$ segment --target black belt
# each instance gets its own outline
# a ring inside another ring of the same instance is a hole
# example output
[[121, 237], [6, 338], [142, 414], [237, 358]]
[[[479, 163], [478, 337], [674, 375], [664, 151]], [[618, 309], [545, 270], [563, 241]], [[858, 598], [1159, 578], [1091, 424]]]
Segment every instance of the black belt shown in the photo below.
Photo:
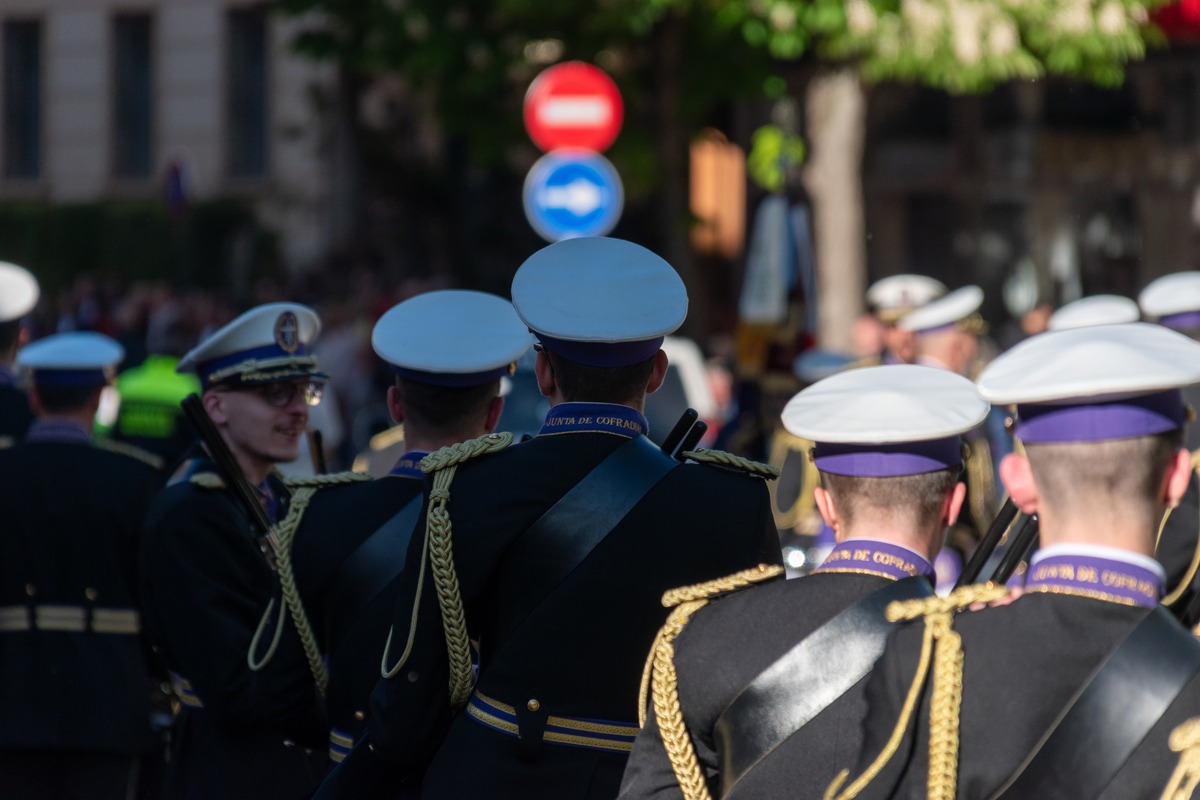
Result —
[[1200, 644], [1172, 618], [1165, 608], [1159, 605], [1138, 624], [1073, 699], [1012, 777], [992, 798], [1079, 797], [1098, 797], [1200, 668]]
[[933, 590], [925, 578], [908, 578], [891, 583], [862, 598], [814, 631], [760, 673], [729, 705], [718, 718], [714, 728], [721, 764], [722, 796], [727, 795], [741, 778], [776, 748], [832, 704], [868, 674], [883, 651], [887, 636], [894, 626], [885, 619], [885, 609], [890, 602], [930, 596]]

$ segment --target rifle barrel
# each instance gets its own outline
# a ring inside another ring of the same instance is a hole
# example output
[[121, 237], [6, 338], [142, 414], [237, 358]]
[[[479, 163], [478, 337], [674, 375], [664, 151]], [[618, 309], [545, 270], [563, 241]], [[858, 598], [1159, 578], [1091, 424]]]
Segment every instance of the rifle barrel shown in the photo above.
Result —
[[1038, 538], [1038, 515], [1035, 513], [1022, 519], [1015, 529], [1009, 546], [991, 578], [992, 583], [1001, 584], [1006, 583], [1026, 556]]
[[1011, 498], [1007, 498], [985, 534], [970, 557], [955, 585], [958, 588], [975, 583], [987, 561], [992, 555], [1017, 514], [1017, 509]]

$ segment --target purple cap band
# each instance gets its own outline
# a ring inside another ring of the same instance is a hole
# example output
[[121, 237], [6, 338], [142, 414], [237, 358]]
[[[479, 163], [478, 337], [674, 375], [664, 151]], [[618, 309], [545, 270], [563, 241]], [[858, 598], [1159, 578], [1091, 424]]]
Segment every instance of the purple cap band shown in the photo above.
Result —
[[510, 365], [506, 365], [482, 372], [464, 373], [444, 373], [428, 372], [404, 368], [392, 365], [393, 372], [402, 378], [432, 385], [451, 388], [462, 388], [479, 386], [498, 379], [510, 373]]
[[1185, 329], [1200, 328], [1200, 310], [1166, 315], [1159, 319], [1159, 324], [1169, 328], [1178, 329]]
[[79, 369], [75, 370], [45, 369], [34, 369], [33, 374], [33, 381], [35, 385], [48, 387], [57, 386], [65, 387], [70, 386], [103, 386], [109, 382], [109, 374], [103, 369]]
[[1094, 442], [1147, 436], [1178, 429], [1184, 424], [1186, 412], [1181, 393], [1177, 388], [1157, 393], [1101, 403], [1073, 405], [1018, 404], [1017, 437], [1026, 443]]
[[887, 444], [816, 443], [814, 450], [814, 462], [821, 472], [854, 477], [894, 477], [926, 473], [959, 466], [963, 458], [961, 439], [958, 435], [941, 439]]
[[654, 356], [663, 344], [664, 336], [646, 340], [610, 343], [606, 342], [583, 342], [555, 339], [533, 331], [545, 348], [563, 357], [584, 365], [598, 367], [615, 367], [632, 365], [646, 360]]

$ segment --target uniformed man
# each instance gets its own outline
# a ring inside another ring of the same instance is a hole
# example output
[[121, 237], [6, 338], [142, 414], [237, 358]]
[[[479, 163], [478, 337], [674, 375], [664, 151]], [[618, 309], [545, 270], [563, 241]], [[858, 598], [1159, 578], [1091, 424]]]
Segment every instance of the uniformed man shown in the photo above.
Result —
[[[667, 588], [717, 577], [736, 569], [780, 562], [778, 542], [762, 479], [749, 473], [763, 469], [730, 456], [697, 452], [692, 457], [721, 464], [680, 464], [645, 438], [644, 396], [658, 387], [668, 366], [660, 342], [684, 321], [686, 289], [671, 265], [641, 246], [611, 238], [581, 238], [556, 243], [535, 253], [518, 270], [512, 286], [513, 305], [537, 339], [537, 383], [552, 405], [540, 434], [514, 446], [500, 433], [434, 453], [423, 461], [433, 480], [423, 536], [413, 537], [384, 665], [390, 677], [377, 686], [368, 715], [368, 734], [317, 795], [361, 798], [379, 759], [416, 773], [433, 757], [422, 787], [422, 798], [547, 798], [615, 796], [637, 728], [636, 701], [644, 654], [666, 614], [659, 600]], [[473, 685], [470, 639], [479, 642], [479, 680]]]
[[943, 283], [927, 276], [915, 274], [899, 274], [886, 277], [872, 284], [866, 292], [867, 307], [883, 329], [883, 349], [877, 357], [860, 361], [857, 366], [887, 364], [914, 363], [917, 355], [915, 337], [912, 332], [898, 325], [899, 320], [911, 312], [944, 295], [947, 290]]
[[36, 305], [40, 292], [38, 283], [32, 274], [16, 265], [0, 261], [0, 449], [13, 445], [23, 437], [34, 418], [27, 395], [18, 385], [17, 376], [13, 368], [17, 351], [28, 342], [28, 331], [23, 324], [23, 319]]
[[1017, 404], [1017, 434], [1027, 454], [1006, 456], [1000, 476], [1020, 511], [1040, 516], [1041, 548], [1031, 561], [1022, 595], [1009, 603], [954, 615], [966, 603], [996, 600], [1004, 590], [987, 586], [965, 587], [949, 597], [889, 607], [889, 618], [917, 620], [894, 634], [868, 682], [863, 751], [856, 766], [831, 787], [830, 796], [912, 798], [1157, 798], [1179, 758], [1167, 745], [1173, 730], [1200, 707], [1200, 644], [1159, 605], [1164, 573], [1153, 557], [1156, 530], [1164, 509], [1180, 500], [1191, 472], [1190, 458], [1180, 446], [1186, 417], [1179, 387], [1200, 381], [1200, 344], [1158, 326], [1131, 323], [1046, 333], [1023, 342], [995, 360], [977, 381], [982, 395], [992, 403]]
[[[167, 798], [302, 798], [312, 791], [324, 769], [328, 730], [320, 693], [308, 667], [295, 628], [287, 624], [269, 536], [255, 525], [256, 510], [240, 503], [231, 481], [240, 478], [248, 484], [245, 495], [256, 500], [270, 522], [284, 515], [289, 497], [273, 470], [274, 464], [296, 458], [311, 404], [318, 402], [323, 376], [308, 348], [319, 332], [319, 318], [309, 307], [292, 303], [274, 303], [253, 308], [226, 325], [184, 356], [178, 369], [196, 371], [203, 387], [202, 405], [234, 462], [231, 474], [219, 475], [211, 453], [198, 446], [151, 506], [141, 550], [142, 601], [148, 631], [174, 674], [181, 707], [173, 728], [171, 761], [166, 775]], [[305, 751], [305, 745], [320, 749], [320, 759]]]
[[137, 792], [138, 762], [151, 746], [148, 664], [136, 602], [136, 548], [147, 505], [160, 482], [156, 470], [137, 459], [92, 445], [92, 426], [101, 395], [123, 353], [119, 343], [97, 333], [66, 333], [40, 339], [19, 352], [17, 365], [32, 372], [31, 401], [37, 417], [22, 441], [0, 454], [0, 636], [0, 794], [13, 799], [82, 798], [125, 800]]
[[1129, 298], [1119, 295], [1101, 294], [1088, 296], [1068, 303], [1054, 311], [1048, 319], [1048, 330], [1062, 330], [1099, 325], [1118, 324], [1138, 321], [1142, 314], [1136, 302]]
[[[915, 363], [947, 370], [971, 378], [979, 352], [979, 337], [986, 332], [986, 325], [978, 312], [985, 296], [978, 286], [966, 286], [931, 301], [901, 318], [897, 326], [915, 336]], [[967, 499], [965, 509], [937, 560], [938, 590], [944, 593], [955, 584], [966, 559], [989, 526], [996, 513], [996, 491], [992, 449], [987, 428], [969, 434], [966, 468]], [[1002, 422], [995, 420], [995, 427], [1002, 427]], [[1004, 436], [1002, 431], [994, 435]]]
[[340, 762], [362, 729], [369, 694], [380, 677], [380, 656], [396, 604], [396, 590], [410, 540], [421, 511], [424, 483], [420, 461], [434, 450], [492, 432], [503, 407], [499, 383], [533, 341], [508, 300], [482, 292], [449, 290], [422, 294], [400, 303], [383, 315], [375, 325], [372, 341], [375, 352], [395, 370], [395, 382], [386, 395], [393, 420], [403, 426], [406, 449], [385, 478], [332, 486], [313, 495], [300, 519], [302, 487], [284, 527], [297, 526], [291, 554], [296, 580], [315, 638], [318, 674], [327, 667], [326, 705], [331, 724], [330, 753], [333, 762]]
[[664, 798], [819, 797], [842, 763], [858, 754], [864, 678], [882, 649], [890, 627], [882, 613], [889, 602], [932, 595], [933, 560], [963, 501], [961, 434], [982, 422], [989, 408], [968, 379], [943, 371], [909, 364], [863, 368], [833, 376], [800, 392], [783, 410], [783, 423], [790, 433], [816, 442], [812, 453], [822, 484], [813, 491], [822, 515], [838, 541], [825, 562], [808, 577], [730, 591], [755, 576], [722, 580], [679, 592], [700, 609], [677, 612], [668, 622], [650, 656], [652, 705], [625, 772], [621, 799]]

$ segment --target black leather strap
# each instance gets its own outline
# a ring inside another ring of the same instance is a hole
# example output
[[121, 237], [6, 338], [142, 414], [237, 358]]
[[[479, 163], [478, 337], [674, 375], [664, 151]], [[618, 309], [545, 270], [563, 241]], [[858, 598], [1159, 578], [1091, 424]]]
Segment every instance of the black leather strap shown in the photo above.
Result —
[[345, 621], [357, 619], [361, 611], [400, 574], [404, 567], [411, 535], [419, 518], [423, 500], [422, 492], [414, 497], [358, 546], [339, 567], [330, 585], [331, 589], [326, 602], [326, 652], [332, 652], [349, 628]]
[[1200, 667], [1200, 644], [1160, 605], [1148, 614], [1115, 650], [1060, 715], [1030, 755], [993, 798], [1098, 797], [1108, 785]]
[[886, 639], [893, 626], [885, 619], [884, 611], [890, 602], [929, 596], [933, 591], [926, 578], [909, 578], [891, 583], [871, 593], [837, 615], [806, 637], [764, 670], [735, 698], [719, 717], [713, 729], [721, 759], [722, 796], [727, 795], [740, 779], [765, 757], [829, 706], [867, 675], [884, 649]]
[[619, 446], [596, 466], [549, 509], [518, 539], [522, 560], [530, 562], [531, 574], [538, 574], [538, 584], [551, 590], [540, 595], [532, 591], [516, 599], [504, 615], [509, 619], [523, 621], [595, 548], [678, 462], [644, 436], [637, 436]]

